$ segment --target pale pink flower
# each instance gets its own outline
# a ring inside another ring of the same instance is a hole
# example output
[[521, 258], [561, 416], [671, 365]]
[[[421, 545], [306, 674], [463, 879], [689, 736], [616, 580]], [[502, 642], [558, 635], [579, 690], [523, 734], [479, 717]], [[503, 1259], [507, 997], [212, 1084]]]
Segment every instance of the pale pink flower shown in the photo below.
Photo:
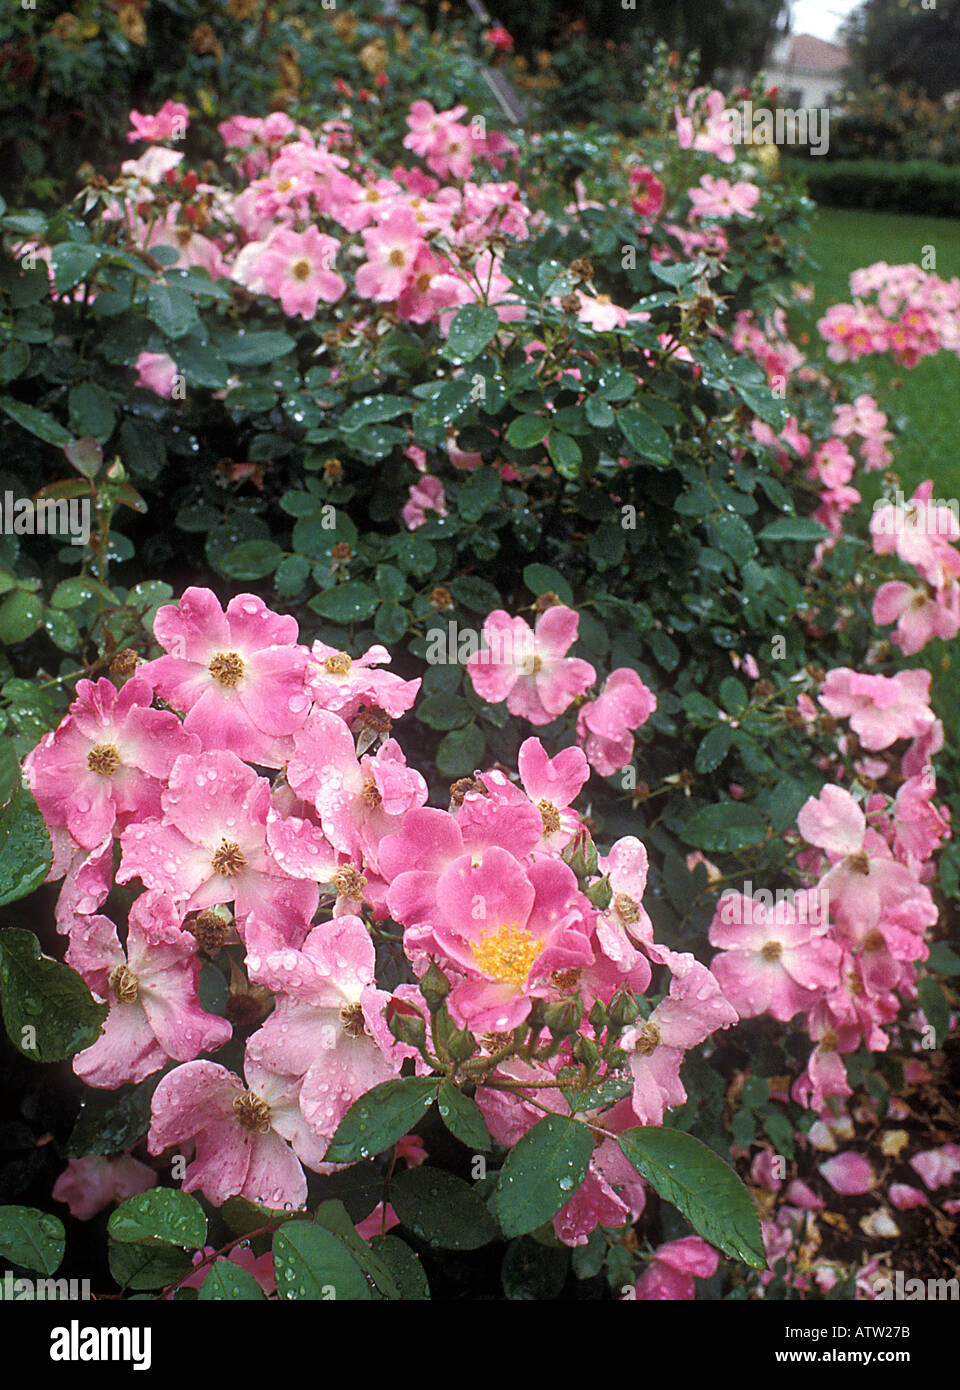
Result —
[[402, 509], [402, 517], [409, 530], [415, 530], [427, 520], [427, 510], [431, 511], [442, 517], [446, 517], [449, 513], [445, 503], [445, 492], [441, 480], [431, 475], [425, 475], [416, 483], [410, 486], [408, 500]]
[[318, 902], [317, 884], [288, 876], [270, 855], [266, 840], [267, 815], [270, 805], [270, 784], [233, 754], [225, 751], [178, 758], [161, 799], [163, 819], [132, 824], [122, 835], [123, 856], [115, 878], [122, 884], [137, 876], [146, 886], [166, 894], [187, 912], [233, 901], [239, 930], [243, 932], [250, 914], [285, 940], [302, 938]]
[[258, 596], [247, 593], [232, 597], [225, 612], [209, 589], [191, 587], [185, 590], [178, 605], [163, 605], [153, 621], [155, 638], [168, 654], [139, 668], [141, 674], [150, 678], [159, 694], [175, 708], [187, 711], [184, 728], [199, 735], [205, 747], [228, 750], [264, 766], [277, 767], [284, 760], [277, 750], [277, 738], [291, 733], [305, 721], [311, 703], [303, 682], [309, 654], [296, 645], [298, 628], [295, 618], [273, 614]]
[[413, 212], [407, 207], [398, 207], [379, 225], [363, 230], [362, 235], [367, 258], [356, 272], [356, 292], [364, 298], [380, 302], [397, 300], [413, 276], [415, 264], [424, 241], [421, 228]]
[[139, 673], [117, 691], [108, 679], [78, 681], [68, 716], [29, 753], [23, 762], [26, 779], [49, 826], [65, 826], [74, 841], [85, 850], [95, 850], [116, 827], [122, 830], [132, 820], [159, 814], [162, 786], [179, 755], [199, 749], [198, 740], [183, 729], [173, 713], [151, 709], [152, 685]]
[[254, 292], [264, 292], [279, 300], [285, 315], [298, 315], [307, 320], [314, 319], [319, 302], [332, 303], [341, 297], [347, 287], [344, 279], [332, 269], [340, 244], [336, 239], [311, 226], [301, 233], [282, 227], [272, 232], [266, 242], [249, 244], [238, 256], [232, 272], [234, 279]]
[[164, 141], [173, 135], [182, 136], [186, 132], [189, 116], [188, 108], [182, 103], [167, 100], [155, 115], [143, 114], [135, 110], [130, 111], [129, 116], [132, 128], [127, 134], [128, 142], [133, 143], [142, 140], [157, 142]]
[[247, 1087], [236, 1074], [213, 1062], [195, 1061], [179, 1066], [162, 1078], [152, 1098], [148, 1150], [155, 1156], [176, 1145], [193, 1144], [194, 1154], [181, 1183], [184, 1193], [199, 1190], [213, 1205], [220, 1206], [231, 1197], [240, 1196], [273, 1210], [303, 1208], [308, 1187], [300, 1159], [280, 1129], [296, 1136], [308, 1133], [297, 1106], [298, 1083], [263, 1070], [251, 1060], [246, 1067]]
[[177, 364], [166, 353], [141, 352], [134, 365], [138, 375], [134, 385], [148, 389], [165, 399], [169, 399], [172, 395], [178, 376]]
[[88, 1221], [106, 1207], [154, 1187], [157, 1182], [157, 1173], [145, 1164], [127, 1155], [104, 1156], [88, 1155], [77, 1159], [70, 1159], [52, 1188], [51, 1195], [54, 1200], [67, 1204], [71, 1215], [77, 1220]]
[[632, 731], [644, 724], [657, 707], [657, 699], [632, 668], [618, 668], [609, 675], [596, 699], [583, 704], [578, 713], [576, 731], [577, 741], [584, 747], [589, 764], [602, 776], [609, 776], [629, 764], [634, 752], [634, 740]]
[[688, 1301], [694, 1299], [694, 1277], [709, 1278], [716, 1273], [719, 1261], [718, 1252], [699, 1237], [689, 1236], [659, 1246], [654, 1252], [650, 1263], [635, 1284], [634, 1296], [639, 1301]]
[[512, 619], [504, 610], [496, 610], [486, 618], [483, 630], [485, 648], [471, 657], [466, 664], [474, 688], [481, 697], [492, 703], [506, 702], [509, 712], [538, 725], [550, 723], [594, 682], [596, 675], [594, 668], [583, 660], [565, 657], [565, 653], [576, 639], [579, 620], [576, 611], [558, 604], [539, 616], [534, 630], [520, 617]]
[[200, 967], [195, 938], [183, 930], [169, 899], [159, 893], [142, 894], [131, 907], [125, 948], [121, 948], [116, 927], [104, 916], [93, 916], [73, 931], [66, 959], [98, 997], [109, 1002], [109, 1012], [95, 1044], [74, 1056], [73, 1071], [91, 1086], [114, 1088], [129, 1082], [137, 1083], [172, 1059], [183, 1062], [193, 1060], [200, 1052], [217, 1048], [232, 1038], [232, 1026], [226, 1018], [204, 1012], [197, 996]]

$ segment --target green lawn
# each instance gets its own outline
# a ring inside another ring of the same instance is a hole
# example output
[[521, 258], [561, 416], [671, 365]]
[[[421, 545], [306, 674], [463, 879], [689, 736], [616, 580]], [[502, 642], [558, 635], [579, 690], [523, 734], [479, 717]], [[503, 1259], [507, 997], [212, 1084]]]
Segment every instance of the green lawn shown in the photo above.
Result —
[[[960, 498], [960, 358], [944, 351], [908, 371], [885, 359], [865, 359], [875, 374], [877, 404], [889, 414], [897, 435], [891, 445], [894, 469], [900, 474], [907, 496], [923, 479], [934, 478], [934, 495], [945, 499]], [[819, 268], [815, 274], [814, 321], [831, 303], [849, 301], [849, 271], [882, 260], [889, 264], [920, 263], [923, 246], [933, 246], [936, 251], [936, 272], [945, 280], [960, 275], [960, 221], [834, 209], [821, 209], [816, 216], [810, 253]], [[917, 658], [934, 673], [933, 704], [946, 724], [947, 749], [960, 749], [960, 705], [957, 700], [955, 643], [934, 641]], [[942, 787], [950, 795], [957, 785], [952, 769], [945, 769]], [[877, 494], [869, 481], [863, 489], [868, 499]], [[862, 475], [856, 481], [859, 487], [866, 481]]]
[[[877, 400], [899, 431], [893, 446], [894, 467], [910, 491], [925, 478], [934, 478], [936, 495], [948, 498], [960, 497], [960, 357], [944, 352], [908, 371], [887, 360], [876, 359]], [[936, 273], [945, 279], [960, 275], [960, 221], [826, 208], [817, 212], [810, 253], [817, 266], [815, 308], [819, 317], [831, 303], [850, 301], [848, 274], [853, 269], [883, 260], [889, 264], [920, 263], [924, 246], [936, 248]]]

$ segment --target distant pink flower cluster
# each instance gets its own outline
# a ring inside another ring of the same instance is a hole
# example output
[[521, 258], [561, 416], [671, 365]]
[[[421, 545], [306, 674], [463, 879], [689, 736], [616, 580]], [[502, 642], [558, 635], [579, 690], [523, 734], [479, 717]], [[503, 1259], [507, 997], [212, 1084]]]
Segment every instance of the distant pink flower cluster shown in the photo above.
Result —
[[[914, 264], [892, 266], [879, 262], [851, 273], [850, 282], [854, 303], [832, 305], [816, 325], [828, 346], [828, 356], [835, 362], [853, 361], [868, 355], [889, 352], [900, 365], [913, 368], [921, 358], [945, 350], [960, 354], [960, 278], [946, 281]], [[875, 303], [866, 302], [875, 295]]]
[[929, 480], [920, 485], [908, 502], [900, 496], [895, 502], [883, 501], [876, 504], [870, 525], [874, 551], [882, 555], [894, 553], [917, 572], [915, 582], [890, 581], [878, 587], [873, 606], [873, 619], [878, 625], [897, 624], [891, 639], [907, 656], [917, 653], [935, 636], [950, 641], [960, 630], [960, 552], [956, 547], [960, 539], [960, 523], [956, 499], [952, 504], [932, 497], [933, 481]]
[[[639, 1123], [656, 1124], [686, 1097], [679, 1070], [687, 1051], [738, 1018], [713, 974], [690, 954], [657, 946], [644, 906], [648, 856], [638, 838], [622, 836], [596, 864], [599, 908], [570, 864], [587, 842], [575, 803], [595, 766], [620, 765], [635, 728], [655, 709], [655, 699], [632, 671], [614, 671], [596, 700], [584, 705], [587, 751], [572, 745], [551, 756], [536, 737], [521, 743], [516, 779], [499, 767], [456, 784], [447, 810], [426, 806], [427, 784], [389, 733], [389, 722], [411, 709], [420, 687], [383, 669], [390, 655], [378, 645], [356, 658], [321, 643], [301, 645], [295, 620], [270, 611], [254, 594], [238, 594], [223, 608], [210, 590], [193, 588], [157, 612], [154, 631], [163, 654], [142, 664], [119, 690], [109, 680], [80, 681], [67, 717], [27, 757], [24, 770], [54, 840], [58, 929], [68, 937], [66, 958], [109, 1009], [99, 1039], [74, 1057], [74, 1071], [92, 1087], [113, 1088], [164, 1072], [153, 1094], [148, 1150], [155, 1157], [178, 1151], [187, 1161], [182, 1190], [200, 1191], [216, 1206], [238, 1195], [273, 1209], [302, 1208], [308, 1172], [327, 1173], [329, 1144], [349, 1106], [412, 1059], [421, 1071], [426, 1064], [389, 1026], [394, 1013], [429, 1015], [417, 982], [432, 962], [447, 976], [449, 1017], [493, 1054], [536, 1006], [585, 1005], [580, 1034], [589, 1037], [591, 1003], [646, 991], [657, 967], [666, 995], [645, 1020], [623, 1033], [633, 1097], [596, 1107], [610, 1136], [595, 1150], [587, 1178], [553, 1220], [560, 1240], [582, 1245], [596, 1226], [634, 1220], [644, 1206], [644, 1184], [618, 1148], [615, 1135]], [[484, 629], [495, 658], [468, 668], [478, 690], [536, 723], [550, 722], [594, 682], [594, 667], [566, 654], [577, 633], [577, 613], [559, 604], [542, 613], [535, 630], [499, 611]], [[505, 1061], [500, 1077], [525, 1084], [521, 1091], [480, 1086], [476, 1097], [496, 1138], [511, 1143], [543, 1114], [524, 1094], [527, 1084], [566, 1114], [556, 1080], [573, 1063], [572, 1038], [547, 1055]], [[83, 1217], [156, 1181], [156, 1171], [127, 1158], [81, 1161], [61, 1177], [57, 1194]], [[377, 980], [376, 928], [388, 918], [399, 924], [412, 981], [385, 990]], [[216, 1013], [199, 997], [202, 958], [215, 959], [232, 946], [228, 1006]], [[703, 1254], [688, 1268], [667, 1253], [642, 1289], [678, 1287], [715, 1257]], [[107, 901], [114, 885], [134, 885], [132, 905], [119, 927]], [[240, 1046], [233, 1023], [248, 1029]], [[216, 1056], [230, 1042], [229, 1064]]]
[[[411, 105], [403, 145], [424, 160], [427, 170], [397, 166], [389, 176], [375, 176], [341, 150], [351, 148], [349, 123], [337, 119], [312, 132], [280, 111], [263, 118], [236, 116], [220, 124], [220, 133], [245, 184], [238, 190], [178, 172], [183, 156], [162, 143], [186, 130], [187, 107], [169, 102], [153, 117], [131, 112], [131, 139], [157, 141], [120, 170], [126, 196], [104, 206], [104, 220], [123, 223], [128, 240], [146, 252], [162, 245], [174, 250], [180, 267], [202, 266], [213, 278], [228, 278], [252, 293], [271, 296], [288, 316], [314, 319], [321, 304], [333, 304], [352, 292], [361, 301], [392, 304], [398, 317], [416, 323], [435, 322], [445, 334], [456, 308], [475, 302], [491, 303], [505, 323], [524, 315], [501, 268], [503, 238], [526, 239], [532, 211], [514, 181], [481, 181], [474, 174], [479, 161], [500, 169], [518, 150], [507, 138], [476, 123], [462, 124], [463, 105], [439, 112], [422, 98]], [[148, 361], [139, 362], [141, 374], [154, 373], [145, 383], [165, 395], [165, 377]], [[360, 263], [350, 278], [343, 270], [358, 258]]]
[[[812, 886], [769, 902], [729, 891], [721, 897], [708, 937], [721, 950], [710, 965], [725, 995], [744, 1018], [765, 1012], [785, 1022], [800, 1015], [815, 1047], [804, 1072], [793, 1084], [794, 1099], [824, 1113], [831, 1098], [851, 1095], [842, 1056], [863, 1046], [874, 1052], [886, 1050], [903, 1001], [916, 997], [917, 966], [930, 954], [925, 934], [939, 916], [927, 883], [932, 871], [931, 859], [950, 830], [945, 808], [935, 805], [936, 786], [929, 760], [942, 744], [942, 729], [929, 706], [930, 674], [924, 670], [903, 671], [892, 677], [859, 673], [843, 668], [828, 672], [819, 701], [837, 719], [847, 720], [862, 749], [871, 755], [868, 768], [875, 779], [895, 770], [902, 784], [894, 798], [877, 791], [858, 801], [844, 786], [830, 783], [802, 806], [797, 823], [802, 838], [816, 850], [803, 853], [800, 863], [817, 877]], [[910, 741], [901, 758], [887, 751], [902, 741]]]

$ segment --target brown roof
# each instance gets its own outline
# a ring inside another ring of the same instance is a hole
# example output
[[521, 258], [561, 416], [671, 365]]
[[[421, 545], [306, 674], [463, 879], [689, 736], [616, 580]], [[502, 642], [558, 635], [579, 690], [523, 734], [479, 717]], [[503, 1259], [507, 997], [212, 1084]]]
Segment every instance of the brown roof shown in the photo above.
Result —
[[844, 48], [807, 34], [792, 36], [788, 52], [787, 63], [790, 67], [825, 73], [841, 71], [849, 65], [849, 54]]

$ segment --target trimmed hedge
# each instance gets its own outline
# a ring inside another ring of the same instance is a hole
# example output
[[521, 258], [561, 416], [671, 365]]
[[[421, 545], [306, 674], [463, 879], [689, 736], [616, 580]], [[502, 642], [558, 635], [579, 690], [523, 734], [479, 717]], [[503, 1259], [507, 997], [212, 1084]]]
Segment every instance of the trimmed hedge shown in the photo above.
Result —
[[933, 216], [960, 217], [960, 167], [943, 165], [930, 161], [914, 161], [897, 164], [871, 160], [859, 161], [821, 161], [806, 158], [803, 168], [811, 197], [821, 205], [907, 213], [921, 213]]

